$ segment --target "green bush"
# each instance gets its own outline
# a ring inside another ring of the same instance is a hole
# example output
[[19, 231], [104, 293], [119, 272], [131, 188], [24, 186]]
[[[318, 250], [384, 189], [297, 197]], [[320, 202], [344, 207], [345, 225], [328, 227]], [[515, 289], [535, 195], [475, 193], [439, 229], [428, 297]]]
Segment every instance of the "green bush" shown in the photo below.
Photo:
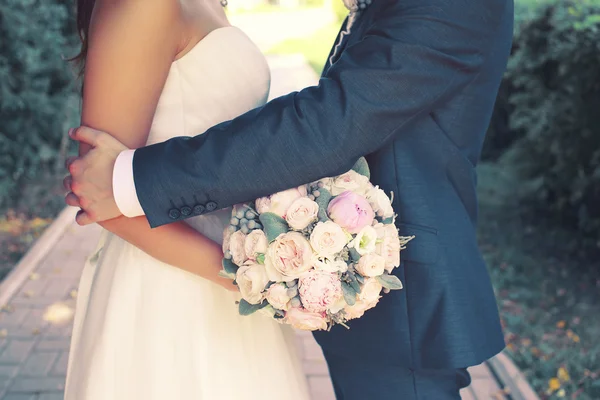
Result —
[[522, 25], [515, 40], [516, 48], [509, 62], [507, 78], [515, 88], [510, 97], [511, 112], [509, 124], [512, 132], [524, 132], [524, 137], [518, 140], [504, 157], [505, 161], [514, 165], [519, 169], [523, 182], [523, 194], [534, 211], [540, 211], [550, 216], [562, 226], [575, 228], [586, 235], [597, 239], [600, 235], [600, 51], [597, 43], [600, 32], [600, 2], [593, 0], [557, 1], [539, 7], [533, 18]]
[[332, 0], [331, 2], [333, 9], [334, 12], [336, 16], [337, 22], [342, 23], [348, 15], [349, 11], [344, 4], [344, 2], [340, 0]]
[[60, 157], [65, 151], [69, 141], [63, 139], [67, 127], [75, 122], [77, 102], [75, 74], [64, 57], [75, 55], [77, 42], [73, 11], [73, 2], [68, 0], [1, 0], [0, 9], [0, 206], [9, 206], [17, 199], [25, 181], [51, 173], [61, 167]]

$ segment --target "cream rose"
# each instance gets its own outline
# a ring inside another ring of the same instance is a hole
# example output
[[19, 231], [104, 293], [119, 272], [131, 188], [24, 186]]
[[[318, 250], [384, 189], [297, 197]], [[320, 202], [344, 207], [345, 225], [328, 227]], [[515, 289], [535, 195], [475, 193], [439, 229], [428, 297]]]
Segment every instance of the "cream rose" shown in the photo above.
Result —
[[289, 232], [279, 236], [277, 239], [270, 244], [265, 255], [265, 264], [270, 280], [276, 282], [283, 281], [288, 282], [298, 278], [312, 267], [312, 260], [313, 254], [310, 244], [300, 232]]
[[324, 313], [316, 313], [300, 308], [293, 308], [286, 312], [285, 321], [286, 322], [296, 329], [313, 331], [316, 330], [326, 330], [328, 326]]
[[291, 228], [298, 230], [302, 230], [317, 219], [319, 208], [318, 204], [314, 201], [306, 197], [302, 197], [295, 200], [290, 206], [286, 214], [286, 220]]
[[349, 245], [351, 247], [352, 247], [362, 256], [376, 251], [376, 247], [378, 236], [376, 230], [371, 226], [366, 226], [359, 232]]
[[236, 231], [231, 235], [229, 249], [231, 253], [233, 262], [238, 266], [242, 266], [245, 262], [247, 258], [245, 251], [245, 245], [246, 235], [241, 231]]
[[343, 295], [340, 279], [337, 274], [318, 271], [313, 270], [303, 275], [299, 280], [299, 292], [302, 303], [307, 310], [314, 312], [324, 312], [328, 310], [330, 306], [337, 303]]
[[364, 195], [367, 191], [371, 189], [372, 185], [367, 177], [362, 175], [358, 173], [353, 170], [351, 170], [339, 176], [334, 178], [331, 187], [331, 193], [334, 197], [346, 191], [351, 191], [358, 194]]
[[256, 211], [260, 214], [266, 213], [270, 210], [271, 204], [270, 196], [265, 196], [267, 197], [262, 197], [256, 200], [255, 203]]
[[367, 192], [365, 197], [371, 206], [376, 215], [384, 219], [386, 219], [394, 216], [394, 211], [392, 207], [391, 201], [384, 191], [378, 187], [373, 187]]
[[227, 226], [224, 231], [223, 234], [222, 250], [224, 254], [225, 253], [230, 250], [230, 243], [231, 237], [234, 231], [231, 226]]
[[305, 185], [296, 188], [294, 188], [279, 192], [270, 196], [270, 205], [269, 212], [272, 212], [284, 218], [289, 208], [294, 201], [302, 197], [307, 197], [307, 190]]
[[366, 304], [371, 308], [375, 306], [378, 302], [381, 297], [380, 294], [384, 287], [374, 278], [368, 278], [362, 286], [361, 292], [357, 296], [358, 301], [362, 302]]
[[318, 271], [327, 272], [331, 273], [340, 272], [344, 273], [348, 270], [348, 266], [346, 262], [341, 258], [337, 258], [333, 259], [324, 257], [315, 257], [313, 264], [314, 268]]
[[265, 233], [261, 230], [256, 229], [252, 231], [246, 236], [244, 250], [247, 257], [251, 260], [255, 261], [258, 254], [263, 254], [267, 251], [268, 243]]
[[377, 254], [381, 255], [385, 260], [385, 269], [389, 274], [395, 268], [400, 265], [400, 252], [402, 248], [397, 230], [394, 224], [383, 224], [379, 223], [374, 228], [378, 235], [376, 250]]
[[365, 311], [375, 307], [381, 298], [380, 294], [383, 288], [381, 284], [375, 278], [368, 278], [362, 286], [361, 293], [357, 295], [357, 300], [354, 306], [347, 305], [344, 309], [346, 317], [349, 320], [359, 318], [363, 316]]
[[242, 296], [249, 304], [260, 304], [264, 298], [264, 290], [269, 280], [264, 266], [259, 264], [249, 264], [240, 267], [236, 274], [236, 281]]
[[319, 222], [312, 231], [310, 238], [310, 244], [319, 257], [324, 257], [331, 258], [341, 251], [344, 248], [348, 241], [348, 237], [341, 227], [332, 221], [325, 222]]
[[279, 283], [269, 286], [271, 287], [267, 290], [266, 297], [267, 301], [276, 309], [283, 310], [287, 310], [289, 307], [289, 303], [291, 298], [288, 294], [288, 289], [285, 284]]
[[370, 253], [362, 256], [356, 265], [356, 270], [362, 275], [366, 277], [373, 277], [382, 275], [385, 271], [385, 259], [381, 255], [374, 253]]

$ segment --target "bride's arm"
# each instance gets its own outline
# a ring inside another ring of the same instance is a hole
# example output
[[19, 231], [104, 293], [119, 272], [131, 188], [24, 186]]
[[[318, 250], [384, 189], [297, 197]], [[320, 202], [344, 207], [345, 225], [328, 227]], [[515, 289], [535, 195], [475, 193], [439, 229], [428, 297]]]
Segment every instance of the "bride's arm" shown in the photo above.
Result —
[[[96, 4], [90, 28], [84, 80], [82, 124], [106, 131], [132, 149], [145, 145], [157, 104], [172, 63], [180, 47], [183, 29], [178, 0], [98, 0]], [[228, 280], [218, 277], [222, 254], [221, 247], [183, 223], [174, 224], [152, 231], [145, 217], [129, 219], [121, 217], [102, 223], [103, 227], [146, 252], [159, 260], [209, 279], [230, 289], [235, 288]], [[88, 148], [80, 148], [80, 153], [86, 153]]]

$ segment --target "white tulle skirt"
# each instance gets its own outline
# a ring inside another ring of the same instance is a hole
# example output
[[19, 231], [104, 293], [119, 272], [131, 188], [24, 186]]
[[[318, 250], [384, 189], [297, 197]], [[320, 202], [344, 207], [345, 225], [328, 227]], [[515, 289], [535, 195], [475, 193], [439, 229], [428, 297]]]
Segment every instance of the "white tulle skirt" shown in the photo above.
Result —
[[[309, 399], [305, 378], [296, 351], [293, 332], [261, 315], [240, 317], [235, 303], [237, 296], [206, 280], [160, 262], [112, 234], [104, 232], [98, 248], [101, 252], [86, 263], [79, 288], [65, 394], [65, 400], [303, 400]], [[222, 225], [216, 223], [211, 232], [216, 239], [222, 233]]]

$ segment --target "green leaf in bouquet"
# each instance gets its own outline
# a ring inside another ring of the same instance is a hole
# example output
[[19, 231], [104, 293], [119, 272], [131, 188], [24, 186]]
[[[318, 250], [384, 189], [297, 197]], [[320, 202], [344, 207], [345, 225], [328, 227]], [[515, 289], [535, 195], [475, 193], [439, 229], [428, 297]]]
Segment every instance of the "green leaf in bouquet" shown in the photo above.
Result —
[[235, 275], [236, 274], [239, 267], [230, 259], [225, 259], [225, 257], [222, 261], [223, 269], [226, 273], [234, 274]]
[[347, 304], [351, 306], [355, 305], [356, 303], [356, 297], [357, 293], [351, 285], [343, 281], [342, 282], [342, 287], [344, 298]]
[[354, 275], [357, 280], [361, 285], [365, 283], [365, 278], [361, 275], [358, 273]]
[[286, 221], [275, 213], [267, 212], [262, 214], [261, 214], [259, 218], [264, 228], [265, 235], [267, 236], [269, 243], [273, 241], [281, 234], [289, 232], [289, 227]]
[[235, 280], [236, 278], [236, 274], [232, 273], [229, 273], [223, 270], [221, 270], [220, 272], [219, 270], [218, 276], [224, 278], [232, 280]]
[[260, 310], [270, 304], [265, 300], [261, 303], [255, 305], [248, 303], [245, 299], [241, 299], [239, 303], [239, 314], [243, 316], [247, 316], [252, 314], [259, 310]]
[[330, 202], [333, 196], [328, 190], [324, 188], [319, 188], [319, 197], [316, 197], [315, 201], [319, 207], [318, 218], [320, 222], [326, 222], [330, 220], [327, 214], [327, 209]]
[[367, 162], [365, 158], [361, 156], [351, 169], [353, 170], [359, 174], [365, 176], [370, 179], [370, 170]]
[[376, 278], [379, 283], [385, 288], [392, 290], [399, 290], [403, 288], [402, 282], [401, 282], [399, 278], [393, 275], [385, 274], [384, 275], [378, 276]]
[[350, 271], [346, 273], [344, 277], [344, 281], [350, 285], [355, 291], [357, 294], [361, 292], [361, 288], [359, 283], [356, 277], [356, 273]]
[[265, 263], [265, 254], [263, 253], [258, 253], [256, 257], [256, 262], [257, 260], [258, 264], [264, 265]]
[[361, 257], [357, 250], [353, 247], [350, 247], [349, 250], [349, 254], [351, 258], [354, 262], [358, 262]]
[[387, 218], [382, 220], [382, 223], [385, 224], [393, 224], [394, 222], [394, 217], [389, 217]]

